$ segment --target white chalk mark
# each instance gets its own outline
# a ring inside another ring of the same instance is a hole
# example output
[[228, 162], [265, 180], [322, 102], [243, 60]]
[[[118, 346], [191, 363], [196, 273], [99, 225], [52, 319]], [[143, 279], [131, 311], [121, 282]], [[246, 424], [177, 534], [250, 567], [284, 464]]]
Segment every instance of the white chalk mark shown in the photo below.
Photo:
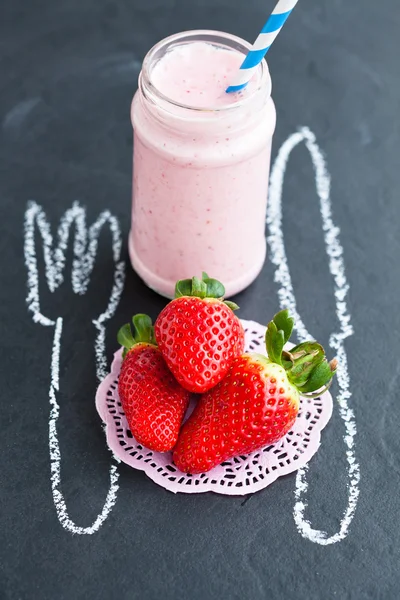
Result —
[[[55, 327], [51, 363], [51, 380], [49, 392], [50, 408], [49, 433], [49, 445], [51, 469], [51, 483], [54, 503], [59, 521], [68, 532], [79, 534], [92, 534], [96, 532], [109, 515], [116, 501], [119, 475], [116, 464], [110, 465], [110, 485], [102, 511], [89, 527], [78, 526], [69, 518], [66, 505], [61, 488], [61, 457], [57, 431], [57, 424], [60, 413], [60, 408], [57, 402], [56, 393], [59, 389], [59, 363], [63, 320], [59, 316], [55, 321], [41, 314], [38, 270], [35, 239], [36, 227], [42, 239], [46, 281], [51, 292], [55, 291], [64, 280], [64, 269], [71, 226], [75, 224], [72, 271], [71, 277], [73, 290], [76, 294], [85, 294], [95, 262], [100, 232], [104, 226], [108, 225], [111, 232], [114, 267], [112, 290], [105, 311], [92, 321], [98, 333], [95, 342], [96, 371], [99, 381], [105, 376], [107, 368], [105, 352], [105, 323], [114, 315], [123, 291], [125, 276], [125, 264], [121, 257], [122, 239], [118, 220], [108, 211], [103, 211], [91, 227], [87, 230], [85, 209], [76, 203], [62, 216], [58, 230], [58, 245], [54, 248], [51, 229], [43, 210], [36, 202], [29, 202], [25, 215], [25, 237], [24, 248], [28, 277], [28, 291], [26, 301], [34, 321], [42, 325]], [[120, 459], [113, 458], [118, 463]]]
[[339, 238], [340, 229], [333, 224], [330, 194], [330, 177], [327, 171], [324, 157], [316, 142], [314, 135], [308, 128], [304, 127], [287, 139], [280, 149], [271, 171], [267, 221], [269, 232], [267, 239], [271, 250], [270, 256], [272, 263], [276, 266], [275, 280], [279, 285], [278, 295], [281, 308], [289, 308], [295, 317], [298, 336], [301, 341], [311, 337], [297, 311], [297, 306], [286, 255], [282, 227], [282, 195], [283, 183], [287, 165], [292, 150], [303, 141], [310, 154], [315, 173], [316, 190], [319, 198], [324, 236], [330, 271], [334, 280], [336, 311], [340, 327], [339, 332], [331, 334], [329, 344], [335, 350], [339, 365], [337, 376], [339, 391], [337, 398], [340, 415], [344, 423], [345, 431], [344, 441], [348, 466], [349, 496], [347, 506], [340, 523], [339, 531], [330, 536], [325, 532], [313, 528], [305, 516], [308, 505], [306, 497], [308, 486], [306, 476], [309, 466], [299, 469], [296, 480], [294, 519], [299, 532], [310, 541], [323, 545], [328, 545], [341, 541], [347, 536], [351, 522], [354, 516], [359, 495], [360, 469], [355, 456], [355, 442], [356, 430], [355, 415], [348, 403], [351, 397], [347, 355], [343, 341], [353, 333], [346, 301], [349, 286], [346, 279], [343, 256], [343, 251]]

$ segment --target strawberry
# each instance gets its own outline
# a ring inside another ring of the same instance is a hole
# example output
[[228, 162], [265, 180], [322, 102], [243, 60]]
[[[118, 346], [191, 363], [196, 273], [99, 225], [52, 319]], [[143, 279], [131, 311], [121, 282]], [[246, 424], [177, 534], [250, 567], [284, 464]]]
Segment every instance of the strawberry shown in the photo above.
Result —
[[155, 344], [153, 327], [151, 319], [147, 315], [139, 314], [132, 318], [134, 332], [133, 336], [130, 324], [125, 325], [118, 331], [118, 341], [124, 348], [124, 357], [118, 383], [118, 390], [124, 412], [130, 429], [137, 442], [150, 449], [159, 452], [167, 452], [173, 448], [177, 440], [181, 424], [189, 403], [189, 393], [180, 386], [167, 367], [160, 351]]
[[175, 298], [161, 312], [155, 323], [155, 335], [158, 345], [169, 368], [181, 385], [190, 392], [203, 393], [215, 386], [223, 379], [235, 357], [239, 356], [244, 351], [244, 331], [240, 321], [232, 311], [239, 307], [231, 302], [224, 301], [225, 288], [222, 284], [204, 273], [201, 280], [196, 277], [176, 283]]
[[304, 342], [288, 352], [282, 350], [293, 330], [293, 320], [285, 309], [277, 314], [269, 324], [266, 334], [267, 357], [253, 353], [246, 353], [234, 360], [225, 378], [213, 389], [201, 397], [193, 413], [183, 427], [174, 450], [173, 459], [177, 467], [183, 472], [194, 473], [206, 472], [235, 455], [247, 454], [278, 441], [290, 430], [294, 423], [299, 409], [299, 394], [309, 395], [330, 383], [337, 366], [336, 361], [327, 362], [323, 348], [315, 342]]

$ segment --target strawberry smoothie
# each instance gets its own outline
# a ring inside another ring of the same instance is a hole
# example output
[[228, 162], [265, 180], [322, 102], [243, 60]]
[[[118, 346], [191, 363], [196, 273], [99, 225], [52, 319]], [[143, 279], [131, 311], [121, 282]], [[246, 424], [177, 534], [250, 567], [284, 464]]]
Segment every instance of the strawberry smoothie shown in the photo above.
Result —
[[145, 59], [139, 81], [139, 89], [133, 100], [131, 114], [134, 131], [133, 197], [132, 222], [129, 245], [131, 264], [147, 285], [163, 295], [173, 297], [175, 281], [205, 271], [225, 284], [227, 296], [241, 291], [256, 278], [265, 260], [265, 221], [271, 142], [275, 126], [275, 108], [270, 96], [271, 82], [267, 65], [264, 60], [245, 90], [236, 94], [226, 94], [225, 90], [240, 65], [249, 45], [239, 38], [218, 32], [190, 32], [169, 37], [154, 47]]

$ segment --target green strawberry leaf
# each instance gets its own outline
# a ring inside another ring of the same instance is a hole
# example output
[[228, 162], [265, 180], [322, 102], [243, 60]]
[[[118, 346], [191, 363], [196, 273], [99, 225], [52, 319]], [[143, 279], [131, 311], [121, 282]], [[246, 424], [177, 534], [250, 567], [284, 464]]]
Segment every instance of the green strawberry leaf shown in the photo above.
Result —
[[126, 349], [128, 349], [132, 348], [135, 343], [135, 341], [132, 334], [131, 327], [129, 323], [127, 323], [120, 328], [117, 335], [117, 339], [118, 343]]
[[205, 298], [207, 294], [207, 286], [206, 282], [196, 277], [192, 277], [192, 284], [191, 295], [194, 296], [201, 298]]
[[224, 297], [225, 293], [225, 288], [222, 283], [215, 279], [209, 278], [203, 280], [207, 287], [206, 297], [220, 299]]
[[325, 357], [325, 352], [323, 347], [319, 343], [312, 341], [308, 342], [304, 342], [298, 345], [291, 349], [290, 353], [292, 356], [296, 365], [298, 365], [309, 360], [313, 357], [316, 361], [318, 357]]
[[266, 345], [268, 356], [271, 361], [282, 366], [282, 353], [285, 342], [285, 336], [283, 330], [278, 330], [276, 325], [274, 321], [271, 321], [268, 325], [265, 338]]
[[175, 287], [175, 298], [186, 296], [205, 298], [212, 298], [223, 299], [225, 292], [224, 286], [217, 280], [209, 277], [207, 273], [203, 271], [201, 279], [195, 277], [178, 281]]
[[300, 387], [308, 381], [310, 376], [312, 372], [318, 364], [324, 360], [325, 357], [323, 353], [321, 356], [315, 357], [310, 355], [307, 360], [303, 360], [296, 362], [290, 369], [288, 373], [289, 380], [293, 383], [298, 387]]
[[271, 361], [283, 366], [290, 382], [297, 388], [300, 393], [309, 394], [329, 385], [337, 368], [337, 361], [333, 360], [329, 363], [327, 362], [324, 349], [321, 345], [314, 341], [309, 341], [299, 344], [288, 351], [283, 351], [284, 344], [289, 340], [294, 326], [294, 321], [287, 310], [282, 310], [275, 315], [273, 319], [268, 325], [265, 338], [268, 355]]
[[284, 366], [285, 370], [289, 370], [293, 365], [293, 360], [292, 353], [287, 353], [282, 357], [283, 348], [285, 344], [289, 339], [293, 329], [294, 323], [294, 319], [289, 316], [289, 311], [286, 309], [277, 313], [268, 325], [265, 338], [268, 355], [271, 360], [279, 365]]
[[282, 366], [284, 367], [285, 371], [289, 371], [293, 363], [291, 362], [293, 361], [289, 361], [282, 358]]
[[292, 355], [290, 352], [283, 350], [281, 358], [282, 364], [286, 371], [290, 370], [294, 364], [294, 360]]
[[316, 365], [312, 371], [307, 381], [304, 385], [298, 387], [301, 394], [314, 392], [327, 385], [332, 378], [334, 374], [329, 363], [325, 359], [324, 361]]
[[231, 301], [224, 301], [224, 304], [229, 307], [232, 311], [238, 310], [239, 308], [239, 306], [235, 303]]
[[138, 314], [132, 317], [133, 328], [133, 332], [130, 324], [128, 323], [122, 326], [119, 330], [117, 335], [117, 339], [120, 345], [124, 347], [123, 354], [124, 359], [127, 353], [127, 352], [137, 344], [142, 343], [157, 345], [154, 334], [154, 329], [151, 318], [147, 315], [143, 314]]
[[323, 347], [316, 342], [311, 341], [309, 342], [304, 342], [291, 349], [290, 353], [294, 361], [293, 365], [288, 371], [288, 377], [292, 384], [299, 388], [306, 384], [315, 368], [322, 362], [325, 360], [325, 352]]
[[312, 351], [312, 345], [317, 343], [313, 341], [306, 341], [308, 342], [303, 342], [293, 347], [290, 351], [292, 355], [296, 360], [304, 356], [310, 351]]
[[191, 295], [192, 287], [192, 279], [184, 279], [186, 280], [181, 280], [176, 283], [175, 290], [175, 298], [178, 298], [184, 296], [189, 296]]
[[278, 330], [282, 330], [284, 333], [285, 344], [289, 340], [293, 330], [294, 324], [294, 319], [289, 316], [289, 312], [286, 308], [276, 314], [273, 319], [274, 322]]
[[150, 343], [153, 338], [153, 331], [152, 320], [148, 315], [144, 314], [138, 314], [132, 317], [132, 321], [134, 329], [134, 337], [135, 343]]

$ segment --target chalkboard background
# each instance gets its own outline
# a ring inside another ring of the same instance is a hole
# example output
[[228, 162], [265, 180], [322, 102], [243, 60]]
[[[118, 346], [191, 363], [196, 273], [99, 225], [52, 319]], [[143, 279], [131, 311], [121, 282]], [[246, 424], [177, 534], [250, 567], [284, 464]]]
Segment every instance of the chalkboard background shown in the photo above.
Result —
[[[299, 598], [399, 598], [399, 382], [400, 203], [399, 134], [400, 89], [398, 68], [400, 12], [397, 1], [301, 0], [270, 53], [269, 60], [278, 115], [273, 155], [299, 126], [309, 126], [324, 153], [332, 180], [331, 198], [335, 225], [339, 226], [349, 288], [346, 298], [354, 333], [345, 340], [352, 397], [348, 401], [356, 419], [355, 456], [361, 475], [357, 508], [345, 539], [325, 546], [299, 534], [293, 515], [296, 475], [288, 476], [248, 499], [205, 494], [175, 496], [158, 487], [143, 474], [120, 464], [117, 500], [109, 516], [94, 534], [73, 534], [58, 519], [52, 496], [48, 442], [50, 366], [54, 329], [34, 322], [26, 306], [27, 272], [24, 262], [24, 217], [29, 199], [42, 207], [55, 235], [62, 214], [77, 200], [86, 208], [88, 226], [107, 208], [120, 220], [124, 257], [130, 213], [132, 131], [128, 112], [143, 55], [158, 39], [180, 30], [202, 28], [227, 30], [252, 41], [273, 5], [272, 0], [144, 0], [31, 0], [2, 0], [0, 11], [0, 185], [1, 434], [0, 492], [1, 496], [0, 597], [8, 599], [140, 599]], [[53, 320], [62, 316], [58, 435], [61, 452], [61, 488], [72, 524], [89, 529], [103, 508], [109, 486], [111, 458], [94, 404], [96, 385], [94, 345], [96, 330], [92, 321], [106, 306], [112, 285], [113, 259], [109, 229], [102, 231], [95, 266], [85, 296], [71, 292], [72, 233], [63, 284], [52, 294], [45, 283], [42, 244], [37, 236], [42, 312]], [[301, 143], [291, 155], [283, 190], [283, 232], [298, 309], [310, 332], [328, 346], [330, 334], [338, 329], [333, 280], [328, 268], [312, 164], [306, 147]], [[313, 529], [325, 531], [329, 539], [339, 531], [349, 499], [344, 423], [335, 402], [334, 416], [322, 436], [322, 446], [309, 467], [306, 516]], [[137, 311], [148, 311], [154, 318], [165, 301], [147, 289], [127, 265], [124, 291], [114, 316], [106, 323], [106, 348], [108, 365], [116, 348], [115, 329]], [[269, 260], [257, 282], [237, 298], [243, 317], [265, 322], [279, 307], [273, 265]]]

